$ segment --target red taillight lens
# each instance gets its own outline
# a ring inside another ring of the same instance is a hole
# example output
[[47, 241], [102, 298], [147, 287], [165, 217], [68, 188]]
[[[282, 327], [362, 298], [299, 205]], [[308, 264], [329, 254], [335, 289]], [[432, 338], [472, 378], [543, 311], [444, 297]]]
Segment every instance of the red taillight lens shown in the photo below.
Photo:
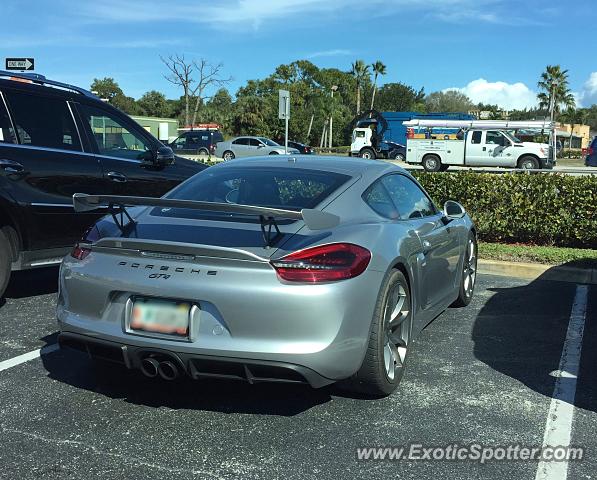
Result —
[[76, 259], [78, 260], [82, 260], [88, 256], [91, 251], [91, 249], [78, 243], [77, 243], [71, 252], [71, 256]]
[[361, 274], [367, 267], [371, 258], [370, 251], [362, 247], [348, 243], [336, 243], [305, 249], [288, 255], [280, 259], [271, 262], [281, 279], [293, 282], [299, 282], [316, 283], [336, 281], [355, 277]]

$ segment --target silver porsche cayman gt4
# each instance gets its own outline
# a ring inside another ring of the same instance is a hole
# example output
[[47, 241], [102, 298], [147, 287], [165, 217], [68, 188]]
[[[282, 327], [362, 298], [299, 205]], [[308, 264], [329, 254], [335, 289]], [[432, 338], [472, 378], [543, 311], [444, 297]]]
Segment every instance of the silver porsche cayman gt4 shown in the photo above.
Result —
[[477, 246], [474, 225], [460, 204], [448, 201], [440, 211], [414, 178], [404, 170], [389, 163], [344, 157], [284, 156], [235, 160], [199, 172], [160, 199], [151, 198], [76, 194], [72, 201], [77, 212], [106, 208], [107, 215], [89, 229], [61, 265], [57, 313], [61, 346], [86, 351], [94, 359], [114, 361], [146, 375], [170, 380], [184, 374], [194, 378], [220, 377], [250, 381], [303, 382], [317, 388], [335, 382], [372, 396], [390, 395], [402, 379], [411, 344], [423, 327], [450, 305], [465, 306], [471, 301], [475, 285]]

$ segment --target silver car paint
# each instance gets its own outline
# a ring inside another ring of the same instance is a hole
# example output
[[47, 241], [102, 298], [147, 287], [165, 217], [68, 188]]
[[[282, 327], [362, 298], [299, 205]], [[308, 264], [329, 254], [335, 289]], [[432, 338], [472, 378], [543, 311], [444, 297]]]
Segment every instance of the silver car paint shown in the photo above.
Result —
[[[242, 138], [253, 139], [260, 141], [260, 137], [252, 136], [240, 136], [223, 142], [219, 142], [216, 144], [215, 155], [218, 157], [222, 157], [226, 151], [232, 151], [236, 158], [248, 157], [275, 154], [285, 154], [284, 146], [269, 146], [265, 145], [261, 148], [242, 145], [234, 145], [233, 142], [238, 139]], [[296, 149], [288, 147], [288, 154], [293, 155], [300, 155], [300, 152]]]
[[[207, 355], [285, 362], [306, 367], [331, 380], [346, 378], [355, 373], [364, 357], [372, 315], [384, 277], [392, 268], [401, 265], [406, 271], [411, 284], [415, 334], [457, 298], [466, 240], [473, 225], [468, 216], [443, 225], [440, 215], [418, 220], [387, 220], [376, 214], [360, 197], [372, 182], [386, 174], [410, 174], [389, 163], [356, 159], [308, 156], [280, 157], [274, 159], [247, 159], [245, 164], [258, 166], [285, 165], [291, 168], [317, 168], [351, 174], [354, 178], [317, 208], [341, 216], [341, 224], [328, 232], [312, 232], [304, 226], [277, 248], [181, 244], [176, 242], [160, 243], [160, 251], [194, 253], [195, 261], [164, 260], [142, 257], [138, 252], [156, 250], [155, 242], [121, 239], [103, 239], [86, 259], [79, 261], [67, 256], [62, 263], [57, 314], [61, 330], [125, 344]], [[372, 253], [371, 263], [362, 275], [348, 280], [320, 285], [288, 284], [279, 280], [269, 260], [306, 247], [333, 242], [350, 242], [367, 247]], [[191, 300], [199, 305], [191, 342], [134, 335], [125, 332], [127, 302], [135, 295]], [[168, 266], [169, 278], [150, 278], [148, 273], [164, 266]], [[236, 162], [230, 162], [210, 168], [226, 168]], [[423, 239], [430, 241], [431, 247], [424, 248]]]

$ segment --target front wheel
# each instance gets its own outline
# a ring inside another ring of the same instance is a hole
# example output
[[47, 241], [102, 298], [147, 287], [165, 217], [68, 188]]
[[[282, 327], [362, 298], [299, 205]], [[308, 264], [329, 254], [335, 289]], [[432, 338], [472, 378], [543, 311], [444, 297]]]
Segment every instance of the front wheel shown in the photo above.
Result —
[[537, 169], [539, 168], [539, 164], [536, 158], [531, 156], [524, 156], [519, 160], [518, 165], [520, 169]]
[[10, 259], [12, 258], [10, 244], [8, 239], [4, 232], [0, 228], [0, 299], [2, 298], [8, 284], [10, 278], [11, 272], [11, 263]]
[[412, 336], [412, 318], [411, 295], [408, 283], [403, 273], [398, 270], [392, 270], [386, 277], [382, 286], [371, 324], [368, 342], [368, 347], [361, 367], [354, 377], [348, 380], [350, 389], [370, 396], [380, 397], [390, 395], [398, 386], [404, 374], [407, 356]]
[[376, 156], [375, 151], [369, 148], [364, 148], [360, 151], [359, 155], [361, 158], [368, 159], [376, 159]]
[[459, 294], [452, 306], [459, 307], [467, 306], [472, 301], [476, 281], [477, 263], [477, 244], [475, 236], [472, 232], [470, 232], [463, 260], [463, 265], [460, 284]]
[[231, 151], [225, 151], [222, 158], [226, 161], [228, 161], [234, 159], [235, 157], [234, 153]]
[[441, 161], [439, 157], [435, 155], [426, 155], [423, 159], [422, 164], [425, 170], [429, 172], [435, 172], [440, 171], [441, 167]]

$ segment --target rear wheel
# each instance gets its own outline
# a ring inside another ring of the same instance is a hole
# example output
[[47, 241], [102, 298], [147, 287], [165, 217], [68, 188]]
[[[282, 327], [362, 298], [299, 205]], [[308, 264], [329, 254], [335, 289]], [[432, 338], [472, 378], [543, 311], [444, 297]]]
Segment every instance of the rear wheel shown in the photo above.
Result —
[[202, 148], [198, 151], [198, 155], [202, 155], [206, 156], [210, 154], [209, 153], [207, 149], [203, 148]]
[[5, 233], [0, 229], [0, 297], [1, 299], [5, 291], [9, 281], [11, 272], [11, 258], [12, 258], [10, 242]]
[[390, 156], [391, 159], [404, 162], [405, 160], [405, 156], [403, 153], [396, 151], [394, 152], [392, 152], [392, 154]]
[[473, 233], [470, 233], [467, 243], [463, 264], [462, 275], [460, 285], [459, 295], [452, 306], [459, 307], [467, 306], [471, 301], [473, 296], [476, 278], [477, 266], [477, 245], [475, 237]]
[[422, 164], [425, 170], [429, 172], [435, 172], [440, 171], [442, 165], [440, 158], [436, 155], [427, 155], [422, 159]]
[[364, 360], [358, 372], [347, 383], [349, 389], [371, 396], [386, 396], [390, 394], [396, 389], [404, 374], [408, 350], [411, 343], [412, 329], [412, 319], [411, 296], [408, 283], [402, 272], [398, 270], [393, 270], [387, 276], [382, 287], [375, 310], [370, 330], [368, 346]]
[[226, 161], [228, 161], [234, 159], [235, 157], [234, 153], [231, 151], [225, 151], [222, 158]]
[[370, 159], [376, 159], [376, 155], [373, 149], [369, 148], [364, 148], [360, 151], [359, 155], [361, 158]]
[[537, 169], [539, 168], [539, 164], [536, 158], [531, 156], [523, 156], [519, 161], [517, 166], [521, 169]]

